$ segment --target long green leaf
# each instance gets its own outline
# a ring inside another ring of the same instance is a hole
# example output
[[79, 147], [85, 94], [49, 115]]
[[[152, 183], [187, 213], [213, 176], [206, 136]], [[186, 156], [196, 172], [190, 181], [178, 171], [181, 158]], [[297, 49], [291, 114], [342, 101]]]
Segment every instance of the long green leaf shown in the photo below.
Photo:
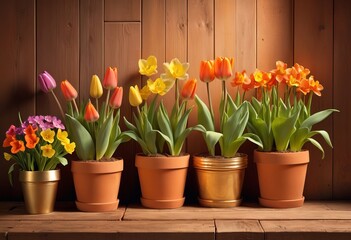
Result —
[[104, 155], [108, 147], [110, 133], [111, 133], [112, 126], [113, 120], [113, 116], [114, 115], [110, 114], [109, 115], [102, 125], [98, 130], [96, 134], [96, 160], [100, 160]]
[[213, 156], [215, 155], [215, 146], [219, 140], [223, 135], [224, 134], [213, 131], [206, 131], [205, 136], [205, 141], [210, 154]]
[[205, 127], [207, 131], [213, 131], [215, 130], [211, 115], [209, 110], [206, 104], [196, 95], [195, 97], [195, 101], [197, 105], [198, 109], [198, 123]]
[[276, 117], [272, 123], [272, 130], [275, 142], [276, 147], [278, 151], [285, 151], [288, 147], [289, 141], [291, 136], [295, 131], [296, 130], [295, 125], [298, 118], [298, 113], [293, 116], [288, 118], [282, 117]]
[[157, 118], [159, 127], [161, 132], [167, 136], [170, 140], [170, 144], [173, 146], [173, 142], [174, 142], [172, 129], [170, 120], [163, 104], [162, 102], [159, 107], [159, 110], [157, 114]]
[[308, 138], [306, 141], [306, 142], [308, 141], [310, 142], [322, 152], [322, 158], [323, 160], [325, 155], [323, 147], [321, 146], [319, 142], [312, 138]]
[[332, 113], [335, 112], [339, 112], [338, 110], [334, 109], [328, 109], [321, 111], [314, 114], [307, 118], [301, 125], [301, 127], [305, 127], [310, 128], [314, 125], [322, 121], [326, 118]]

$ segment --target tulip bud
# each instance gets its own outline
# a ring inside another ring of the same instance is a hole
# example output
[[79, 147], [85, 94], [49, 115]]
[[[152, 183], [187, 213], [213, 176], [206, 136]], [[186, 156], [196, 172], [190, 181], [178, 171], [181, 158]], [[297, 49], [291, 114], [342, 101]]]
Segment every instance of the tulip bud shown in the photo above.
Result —
[[111, 108], [115, 109], [120, 108], [120, 107], [122, 103], [123, 95], [123, 88], [121, 87], [116, 87], [110, 99], [109, 104]]
[[47, 93], [56, 88], [56, 81], [54, 79], [48, 72], [44, 71], [38, 75], [38, 80], [40, 87], [43, 92]]
[[99, 114], [92, 103], [91, 103], [90, 99], [88, 103], [86, 106], [85, 110], [84, 119], [88, 122], [94, 122], [98, 120], [99, 118]]
[[197, 85], [197, 80], [195, 79], [188, 79], [183, 86], [181, 93], [182, 97], [185, 99], [194, 99]]
[[78, 94], [76, 90], [70, 83], [68, 80], [65, 80], [61, 82], [61, 90], [64, 96], [67, 101], [72, 101], [72, 100], [77, 98]]
[[214, 72], [215, 76], [219, 79], [224, 80], [232, 76], [232, 68], [234, 64], [234, 59], [232, 58], [230, 59], [226, 57], [217, 57], [214, 63]]
[[139, 89], [137, 85], [134, 86], [136, 87], [131, 86], [129, 92], [129, 99], [130, 105], [134, 106], [135, 107], [139, 106], [142, 102], [142, 100]]
[[97, 75], [93, 75], [91, 80], [90, 89], [90, 96], [93, 98], [97, 99], [101, 97], [103, 93], [103, 91], [100, 79], [99, 78]]
[[117, 70], [116, 66], [115, 68], [108, 67], [105, 74], [103, 82], [103, 86], [105, 89], [109, 89], [109, 90], [113, 89], [117, 87], [118, 79], [117, 74]]
[[200, 68], [200, 80], [204, 82], [209, 82], [213, 81], [215, 77], [214, 72], [214, 62], [212, 61], [201, 61]]

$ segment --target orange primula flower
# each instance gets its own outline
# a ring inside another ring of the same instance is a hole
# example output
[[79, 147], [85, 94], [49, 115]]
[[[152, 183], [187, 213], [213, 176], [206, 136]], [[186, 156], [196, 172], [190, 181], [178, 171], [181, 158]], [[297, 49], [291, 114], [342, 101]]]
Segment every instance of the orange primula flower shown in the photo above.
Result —
[[30, 149], [31, 149], [35, 148], [40, 139], [38, 138], [36, 134], [27, 134], [25, 135], [26, 147]]
[[3, 142], [3, 147], [7, 147], [11, 146], [10, 144], [11, 142], [16, 140], [16, 139], [15, 135], [6, 134], [6, 137], [4, 141]]
[[12, 154], [15, 154], [19, 152], [20, 151], [24, 152], [25, 150], [24, 142], [20, 140], [15, 140], [11, 142], [10, 145], [12, 146], [11, 151]]
[[271, 81], [272, 77], [272, 74], [270, 73], [264, 72], [258, 69], [256, 69], [250, 76], [251, 81], [254, 81], [254, 88], [265, 87], [267, 87], [267, 83]]
[[319, 82], [319, 81], [314, 80], [314, 76], [310, 76], [309, 78], [309, 82], [310, 88], [317, 96], [321, 96], [321, 92], [324, 88]]
[[250, 78], [247, 76], [246, 71], [246, 70], [241, 71], [243, 72], [236, 72], [235, 75], [234, 79], [232, 80], [231, 85], [234, 87], [239, 86], [245, 84], [245, 85], [249, 85], [251, 82]]
[[289, 78], [287, 66], [287, 63], [285, 63], [281, 61], [277, 61], [276, 64], [276, 69], [273, 69], [271, 72], [273, 75], [272, 79], [273, 78], [279, 83], [283, 82], [287, 82]]
[[24, 129], [24, 133], [27, 135], [37, 134], [36, 133], [36, 131], [39, 129], [36, 127], [32, 128], [34, 127], [30, 124]]
[[302, 92], [305, 95], [309, 93], [311, 89], [310, 88], [310, 84], [308, 79], [302, 79], [299, 84], [299, 87], [297, 89], [298, 92]]

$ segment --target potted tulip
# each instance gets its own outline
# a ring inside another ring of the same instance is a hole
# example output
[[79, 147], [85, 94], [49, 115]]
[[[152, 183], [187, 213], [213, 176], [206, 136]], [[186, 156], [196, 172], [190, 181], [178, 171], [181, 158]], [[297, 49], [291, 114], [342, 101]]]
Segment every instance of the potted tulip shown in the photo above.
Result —
[[[234, 60], [229, 58], [218, 57], [213, 61], [202, 61], [200, 67], [200, 80], [206, 83], [208, 99], [208, 106], [197, 96], [195, 97], [198, 110], [198, 121], [204, 128], [203, 135], [209, 153], [200, 155], [194, 156], [194, 166], [197, 176], [199, 191], [199, 204], [206, 207], [234, 207], [240, 205], [241, 201], [241, 193], [247, 161], [247, 155], [242, 153], [238, 153], [240, 146], [247, 140], [248, 140], [262, 147], [261, 142], [257, 135], [250, 133], [244, 133], [249, 117], [249, 102], [241, 100], [239, 91], [234, 101], [227, 92], [226, 81], [232, 77], [232, 71]], [[221, 98], [219, 106], [219, 128], [216, 129], [215, 120], [209, 85], [215, 78], [220, 79], [222, 86]], [[215, 148], [219, 143], [220, 153], [216, 153]], [[244, 82], [245, 78], [236, 79]]]
[[[62, 93], [67, 102], [67, 110], [65, 116], [65, 121], [69, 134], [76, 144], [76, 153], [79, 160], [73, 161], [71, 167], [77, 199], [76, 204], [77, 208], [82, 211], [113, 211], [117, 209], [119, 201], [117, 197], [120, 185], [121, 173], [123, 169], [123, 159], [117, 159], [112, 157], [120, 144], [129, 140], [128, 136], [124, 135], [119, 126], [120, 108], [122, 102], [123, 88], [117, 86], [117, 69], [108, 67], [102, 84], [97, 75], [92, 76], [90, 87], [90, 96], [95, 100], [93, 105], [90, 99], [79, 107], [75, 100], [79, 94], [67, 79], [61, 82], [61, 87]], [[46, 71], [38, 76], [38, 79], [40, 84], [45, 92], [53, 92], [52, 89], [48, 91], [46, 87], [56, 85], [54, 79]], [[106, 101], [99, 105], [99, 99], [103, 94], [103, 88], [107, 89]], [[57, 101], [62, 112], [63, 112], [59, 102]]]
[[57, 169], [58, 164], [67, 165], [66, 153], [72, 154], [75, 148], [75, 143], [70, 141], [61, 120], [54, 116], [31, 116], [25, 121], [21, 122], [20, 126], [11, 125], [6, 133], [6, 137], [3, 143], [3, 147], [10, 148], [10, 152], [5, 152], [3, 157], [7, 160], [14, 160], [15, 162], [9, 169], [9, 177], [11, 185], [12, 183], [12, 174], [16, 165], [20, 168], [19, 179], [21, 183], [26, 209], [30, 214], [41, 214], [53, 212], [58, 183], [60, 179], [60, 169]]
[[[332, 146], [328, 133], [323, 130], [312, 130], [313, 126], [326, 118], [332, 113], [338, 110], [333, 109], [328, 109], [312, 114], [311, 109], [312, 99], [313, 95], [321, 96], [323, 86], [310, 74], [310, 70], [296, 63], [291, 68], [287, 68], [287, 64], [281, 61], [276, 61], [276, 68], [268, 73], [257, 69], [250, 76], [251, 82], [251, 86], [256, 89], [256, 97], [253, 97], [249, 106], [250, 118], [249, 116], [248, 127], [249, 131], [258, 135], [263, 145], [253, 153], [257, 166], [260, 190], [260, 204], [267, 207], [276, 207], [280, 208], [297, 207], [302, 206], [304, 201], [303, 192], [308, 162], [309, 162], [309, 151], [302, 148], [308, 141], [322, 151], [324, 158], [324, 151], [322, 147], [313, 137], [318, 134], [322, 136], [329, 146]], [[283, 93], [278, 92], [283, 90]]]
[[[137, 85], [130, 87], [129, 96], [129, 101], [131, 105], [137, 109], [137, 113], [133, 114], [134, 124], [130, 123], [125, 117], [124, 120], [129, 130], [126, 135], [138, 142], [143, 152], [136, 155], [135, 164], [138, 169], [139, 178], [142, 192], [141, 202], [143, 206], [151, 208], [176, 208], [181, 207], [184, 203], [184, 190], [189, 160], [189, 154], [182, 153], [182, 149], [185, 139], [192, 130], [199, 130], [200, 126], [187, 127], [187, 121], [192, 108], [187, 108], [187, 101], [195, 96], [196, 83], [196, 79], [190, 79], [186, 81], [180, 94], [178, 83], [181, 79], [185, 81], [188, 77], [187, 71], [189, 66], [189, 63], [181, 63], [178, 59], [174, 59], [169, 63], [164, 63], [165, 72], [158, 78], [154, 80], [148, 79], [147, 84], [140, 89]], [[148, 59], [139, 59], [139, 73], [149, 77], [157, 73], [157, 60], [155, 56], [149, 56]], [[175, 85], [175, 102], [170, 116], [162, 101], [158, 102], [157, 99], [165, 94]], [[154, 96], [150, 103], [146, 102], [150, 95]]]

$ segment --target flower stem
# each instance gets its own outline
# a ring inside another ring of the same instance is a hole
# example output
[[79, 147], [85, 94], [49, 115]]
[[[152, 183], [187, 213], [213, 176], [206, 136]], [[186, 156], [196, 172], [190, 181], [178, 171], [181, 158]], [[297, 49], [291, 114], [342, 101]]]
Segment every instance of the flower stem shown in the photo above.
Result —
[[213, 110], [212, 101], [210, 93], [209, 82], [206, 82], [207, 87], [207, 91], [208, 99], [210, 110], [212, 121], [214, 124], [214, 115]]
[[308, 114], [309, 117], [311, 113], [311, 106], [312, 102], [313, 92], [310, 92], [310, 93], [309, 97], [308, 102], [307, 108]]
[[227, 102], [227, 92], [225, 82], [226, 84], [225, 80], [222, 80], [222, 92], [223, 92], [222, 96], [223, 100], [223, 104], [221, 120], [221, 124], [220, 127], [222, 133], [223, 131], [223, 129], [225, 121], [225, 114]]
[[179, 91], [178, 80], [176, 77], [175, 83], [175, 87], [176, 103], [175, 102], [177, 111], [178, 113], [179, 109]]
[[51, 90], [52, 95], [53, 93], [54, 98], [57, 103], [63, 119], [64, 119], [64, 115], [65, 116], [61, 105], [58, 99], [53, 90]]
[[96, 109], [98, 113], [99, 111], [99, 109], [98, 98], [96, 98]]
[[108, 105], [110, 94], [110, 89], [108, 89], [106, 98], [106, 102], [104, 112], [104, 118], [103, 119], [105, 120], [107, 115], [107, 111]]
[[77, 104], [74, 98], [73, 100], [73, 104], [77, 113], [78, 116], [79, 114], [79, 112]]

